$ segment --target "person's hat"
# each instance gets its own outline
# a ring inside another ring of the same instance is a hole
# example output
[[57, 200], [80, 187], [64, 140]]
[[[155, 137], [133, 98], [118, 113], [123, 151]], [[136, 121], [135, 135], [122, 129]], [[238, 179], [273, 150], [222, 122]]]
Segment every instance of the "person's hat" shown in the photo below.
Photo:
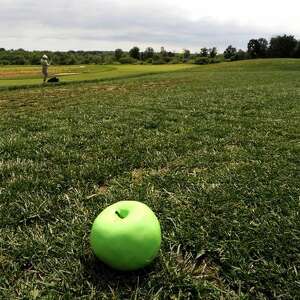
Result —
[[44, 59], [48, 59], [47, 55], [44, 54], [42, 57]]

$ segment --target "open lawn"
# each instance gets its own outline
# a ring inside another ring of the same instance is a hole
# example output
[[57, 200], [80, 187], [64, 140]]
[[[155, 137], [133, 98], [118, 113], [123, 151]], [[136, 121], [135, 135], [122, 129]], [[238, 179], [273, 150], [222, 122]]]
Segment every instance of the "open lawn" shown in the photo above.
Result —
[[[300, 60], [257, 60], [195, 67], [187, 70], [111, 81], [84, 83], [0, 91], [0, 299], [251, 299], [300, 299], [300, 240], [299, 147]], [[113, 271], [95, 259], [89, 245], [89, 235], [92, 222], [102, 209], [119, 200], [136, 200], [148, 204], [157, 215], [162, 225], [163, 241], [159, 256], [148, 268], [135, 272], [125, 273]]]
[[[49, 77], [56, 76], [59, 78], [62, 83], [65, 83], [77, 81], [90, 81], [137, 76], [151, 74], [181, 70], [194, 67], [193, 65], [181, 64], [175, 65], [84, 65], [62, 66], [49, 66]], [[4, 87], [32, 85], [41, 85], [42, 81], [41, 66], [0, 66], [0, 88]]]

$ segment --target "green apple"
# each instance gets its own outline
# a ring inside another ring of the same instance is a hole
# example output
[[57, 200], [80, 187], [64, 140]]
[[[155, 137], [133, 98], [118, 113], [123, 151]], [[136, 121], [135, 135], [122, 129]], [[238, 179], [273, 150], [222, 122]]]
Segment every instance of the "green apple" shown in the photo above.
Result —
[[160, 248], [161, 240], [161, 231], [159, 222], [153, 211], [146, 205], [140, 202], [134, 201], [120, 201], [104, 209], [97, 217], [93, 223], [90, 238], [92, 250], [99, 259], [108, 265], [116, 269], [126, 271], [139, 269], [151, 263], [157, 255]]

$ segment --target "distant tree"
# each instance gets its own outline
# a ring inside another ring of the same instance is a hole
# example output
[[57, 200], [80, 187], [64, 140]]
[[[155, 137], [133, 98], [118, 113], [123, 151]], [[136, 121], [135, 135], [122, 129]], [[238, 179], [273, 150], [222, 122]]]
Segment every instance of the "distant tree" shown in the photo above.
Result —
[[65, 64], [68, 65], [72, 65], [76, 64], [76, 57], [72, 52], [71, 54], [67, 54], [67, 56], [65, 58]]
[[267, 56], [268, 48], [268, 41], [264, 38], [259, 38], [258, 40], [260, 47], [260, 57], [262, 57], [262, 58]]
[[208, 57], [208, 50], [205, 46], [204, 48], [201, 48], [200, 52], [200, 56], [203, 57]]
[[152, 62], [154, 64], [164, 64], [165, 62], [161, 55], [160, 55], [156, 53], [156, 54], [153, 55]]
[[13, 60], [13, 64], [18, 65], [25, 65], [27, 63], [25, 57], [22, 55], [19, 54], [15, 56]]
[[135, 59], [139, 59], [140, 57], [140, 50], [139, 48], [135, 46], [136, 47], [132, 47], [134, 48], [130, 49], [129, 53], [130, 57], [134, 58]]
[[293, 52], [293, 57], [298, 58], [300, 58], [300, 41], [298, 41], [296, 46]]
[[161, 47], [160, 56], [165, 60], [169, 60], [168, 56], [168, 52], [166, 51], [164, 47]]
[[10, 65], [11, 63], [12, 62], [6, 59], [1, 58], [0, 61], [0, 65]]
[[104, 54], [103, 60], [103, 64], [112, 64], [114, 61], [114, 54], [106, 54], [105, 56]]
[[257, 39], [251, 39], [248, 43], [247, 47], [247, 51], [249, 55], [250, 58], [258, 58], [260, 53], [260, 45]]
[[215, 58], [217, 55], [217, 48], [215, 47], [208, 49], [209, 56], [212, 58]]
[[52, 62], [58, 65], [69, 64], [81, 64], [100, 63], [104, 62], [104, 57], [110, 57], [114, 54], [111, 52], [106, 52], [105, 55], [99, 51], [73, 51], [73, 50], [65, 52], [59, 51], [54, 52], [48, 51], [26, 51], [23, 49], [12, 50], [7, 50], [3, 49], [5, 50], [0, 50], [0, 64], [12, 64], [10, 65], [19, 64], [40, 64], [40, 60], [43, 54], [45, 54], [51, 57]]
[[223, 54], [224, 54], [224, 58], [226, 59], [230, 59], [235, 56], [237, 52], [236, 48], [235, 48], [231, 45], [229, 45], [226, 49]]
[[69, 54], [65, 52], [61, 52], [61, 54], [59, 56], [59, 64], [64, 65], [71, 65], [72, 63], [73, 54], [70, 54], [69, 56]]
[[248, 58], [247, 55], [247, 53], [241, 49], [239, 49], [236, 53], [234, 57], [234, 60], [243, 60]]
[[118, 62], [119, 60], [123, 55], [123, 50], [118, 48], [118, 49], [115, 50], [115, 57]]
[[39, 54], [37, 53], [33, 53], [30, 57], [30, 64], [34, 65], [38, 65], [40, 64], [40, 60], [41, 58]]
[[185, 59], [189, 59], [191, 54], [190, 51], [191, 50], [185, 49], [184, 48], [183, 57]]
[[209, 64], [210, 62], [209, 58], [207, 57], [206, 57], [200, 56], [202, 57], [198, 57], [194, 60], [194, 64], [202, 65]]
[[144, 52], [143, 54], [143, 58], [146, 60], [150, 58], [153, 58], [154, 54], [154, 49], [151, 47], [147, 47]]
[[5, 52], [6, 51], [5, 48], [0, 48], [0, 52]]
[[261, 58], [266, 57], [267, 53], [268, 46], [268, 42], [267, 40], [263, 38], [258, 38], [260, 39], [252, 39], [248, 42], [247, 49], [248, 54], [250, 58]]
[[269, 50], [269, 54], [271, 57], [284, 58], [292, 57], [295, 49], [297, 45], [297, 41], [294, 37], [293, 35], [282, 35], [284, 36], [279, 36], [271, 38], [270, 43]]
[[127, 55], [122, 56], [119, 61], [121, 64], [132, 64], [136, 62], [136, 59], [133, 58], [126, 54]]
[[[64, 64], [65, 60], [65, 56], [63, 52], [57, 51], [55, 52], [54, 52], [52, 56], [52, 60], [56, 62], [55, 63], [59, 65]], [[82, 63], [84, 63], [83, 61]]]

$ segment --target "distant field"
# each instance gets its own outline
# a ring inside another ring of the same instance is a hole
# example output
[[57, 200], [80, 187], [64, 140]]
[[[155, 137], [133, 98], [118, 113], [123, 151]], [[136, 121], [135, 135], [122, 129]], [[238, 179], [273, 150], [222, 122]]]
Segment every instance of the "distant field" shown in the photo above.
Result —
[[[300, 223], [299, 156], [300, 60], [280, 60], [260, 60], [217, 64], [134, 78], [62, 85], [0, 91], [0, 299], [239, 299], [300, 299]], [[102, 209], [119, 200], [136, 200], [148, 204], [157, 214], [162, 226], [163, 242], [159, 257], [147, 268], [137, 272], [125, 273], [113, 271], [96, 260], [89, 247], [89, 235], [92, 222]], [[99, 66], [95, 66], [95, 73], [81, 73], [82, 78], [110, 77], [145, 70], [175, 70], [178, 66]], [[32, 79], [5, 79], [0, 82], [40, 82], [39, 76], [35, 68], [4, 68]], [[54, 72], [79, 72], [78, 67], [61, 67]], [[62, 77], [67, 80], [76, 80], [75, 76]]]
[[[54, 76], [59, 77], [61, 82], [84, 81], [124, 77], [144, 74], [148, 74], [172, 71], [195, 67], [192, 65], [177, 64], [179, 65], [86, 65], [64, 66], [49, 66], [49, 77]], [[41, 84], [42, 82], [41, 66], [0, 66], [0, 87], [9, 86], [29, 85], [34, 84]]]

